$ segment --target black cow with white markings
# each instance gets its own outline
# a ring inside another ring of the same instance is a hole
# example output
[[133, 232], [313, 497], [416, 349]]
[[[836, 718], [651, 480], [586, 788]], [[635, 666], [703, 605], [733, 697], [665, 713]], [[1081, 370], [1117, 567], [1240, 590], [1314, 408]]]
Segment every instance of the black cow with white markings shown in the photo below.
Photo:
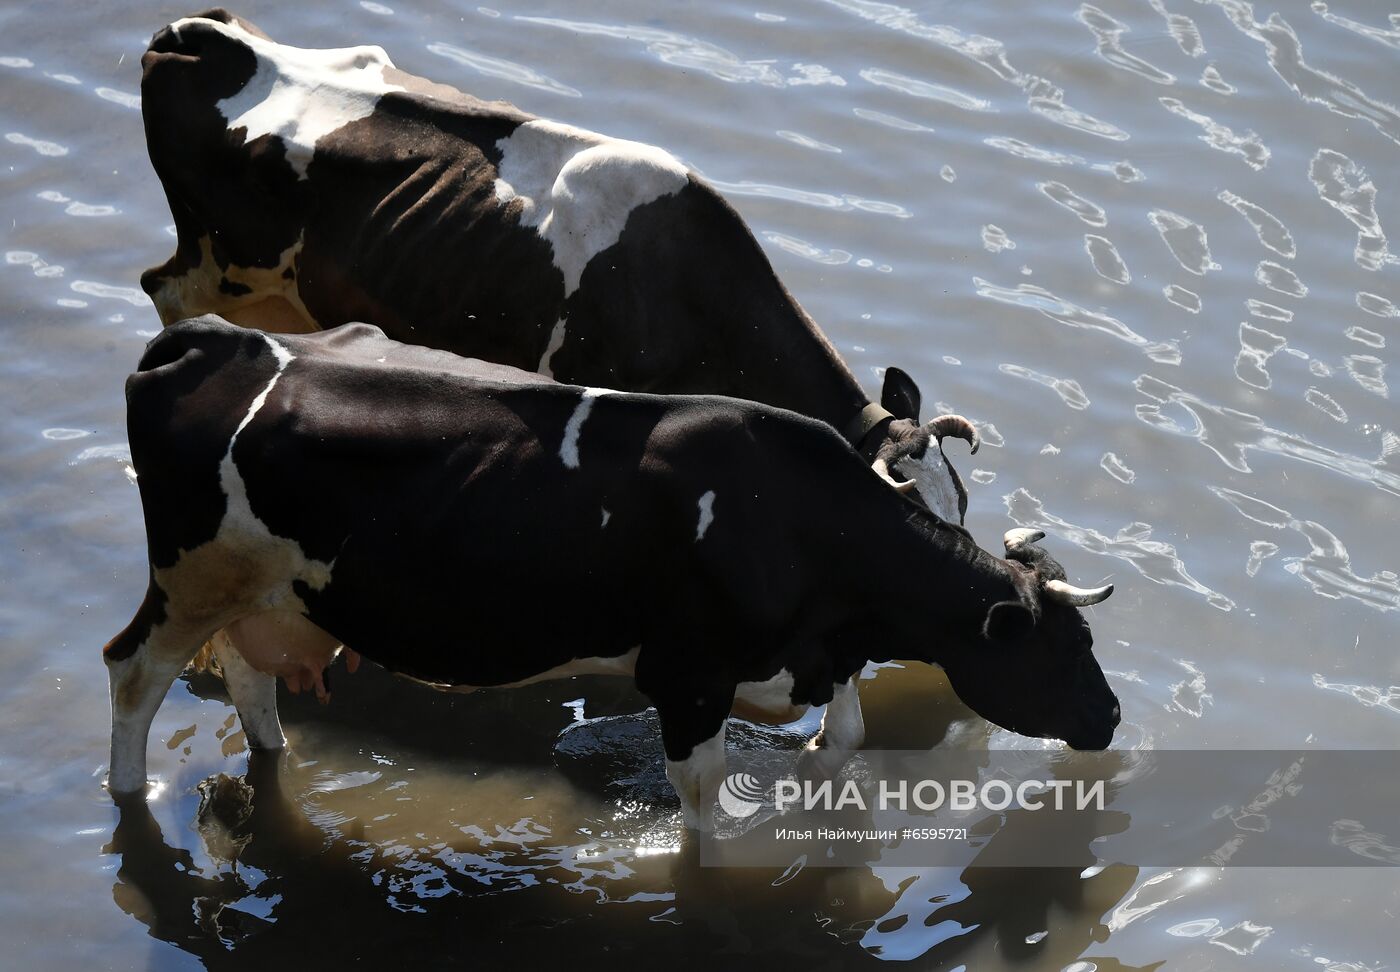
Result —
[[863, 729], [854, 679], [868, 661], [904, 658], [939, 664], [964, 702], [999, 726], [1093, 750], [1107, 746], [1119, 719], [1119, 707], [1091, 651], [1091, 632], [1076, 606], [1100, 602], [1112, 589], [1075, 589], [1029, 530], [1007, 534], [1005, 559], [979, 549], [967, 533], [897, 493], [825, 423], [769, 406], [727, 398], [620, 393], [554, 383], [538, 375], [395, 342], [366, 324], [306, 335], [270, 335], [208, 317], [173, 325], [152, 341], [127, 387], [130, 443], [147, 523], [151, 583], [134, 620], [105, 647], [114, 711], [110, 787], [118, 793], [146, 785], [146, 741], [153, 715], [173, 680], [204, 641], [221, 628], [249, 625], [280, 637], [249, 637], [223, 667], [250, 746], [281, 747], [274, 677], [321, 671], [342, 643], [391, 670], [448, 690], [506, 686], [583, 672], [627, 673], [658, 710], [668, 770], [689, 826], [707, 829], [724, 768], [724, 729], [731, 711], [786, 722], [813, 705], [828, 705], [814, 750], [837, 758], [861, 744]]
[[888, 369], [880, 403], [872, 402], [823, 333], [787, 291], [743, 220], [717, 192], [665, 150], [536, 118], [502, 102], [486, 102], [396, 69], [382, 48], [306, 49], [275, 43], [248, 21], [218, 8], [174, 22], [156, 34], [143, 58], [142, 103], [150, 158], [166, 192], [179, 239], [173, 258], [143, 274], [142, 283], [166, 324], [209, 312], [270, 331], [312, 331], [352, 321], [374, 322], [393, 338], [538, 372], [569, 383], [665, 394], [720, 394], [759, 401], [823, 420], [944, 519], [962, 522], [968, 494], [938, 443], [950, 434], [977, 446], [976, 429], [955, 415], [920, 425], [920, 390], [903, 370]]

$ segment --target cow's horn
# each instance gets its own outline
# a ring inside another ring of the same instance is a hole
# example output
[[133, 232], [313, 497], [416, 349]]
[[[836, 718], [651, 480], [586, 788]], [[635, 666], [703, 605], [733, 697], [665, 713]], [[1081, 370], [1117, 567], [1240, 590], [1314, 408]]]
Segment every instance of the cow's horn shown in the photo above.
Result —
[[1007, 551], [1010, 552], [1028, 544], [1034, 543], [1044, 538], [1045, 534], [1043, 531], [1025, 528], [1017, 528], [1007, 531], [1004, 535], [1004, 545]]
[[886, 461], [878, 458], [873, 464], [871, 469], [899, 493], [906, 493], [916, 488], [914, 481], [908, 480], [903, 482], [897, 481], [890, 475]]
[[939, 439], [950, 436], [960, 438], [969, 443], [971, 455], [976, 453], [980, 447], [980, 436], [975, 426], [965, 417], [955, 414], [938, 416], [929, 423], [930, 433]]
[[1049, 598], [1055, 602], [1076, 607], [1083, 607], [1100, 603], [1113, 593], [1114, 586], [1110, 584], [1094, 589], [1082, 589], [1059, 580], [1050, 580], [1045, 582], [1044, 589]]

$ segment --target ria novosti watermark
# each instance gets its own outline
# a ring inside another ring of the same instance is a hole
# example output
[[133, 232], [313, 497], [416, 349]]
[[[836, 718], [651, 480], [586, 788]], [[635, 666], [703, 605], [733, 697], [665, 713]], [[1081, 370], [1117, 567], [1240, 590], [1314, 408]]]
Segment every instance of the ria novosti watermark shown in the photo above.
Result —
[[[1012, 808], [1031, 811], [1045, 809], [1105, 810], [1107, 782], [1103, 780], [1092, 781], [1059, 779], [1025, 780], [1014, 783], [1003, 779], [975, 780], [879, 780], [875, 795], [868, 805], [866, 792], [854, 778], [842, 781], [781, 779], [774, 783], [774, 807], [780, 814], [797, 805], [804, 810], [911, 810], [935, 811], [944, 807], [954, 811], [1000, 811]], [[724, 784], [727, 789], [734, 777], [749, 774], [733, 774]], [[728, 811], [723, 795], [720, 805]]]
[[1062, 751], [932, 751], [922, 752], [859, 752], [828, 778], [816, 773], [800, 754], [765, 751], [730, 752], [731, 774], [721, 786], [717, 819], [721, 837], [702, 848], [702, 864], [786, 866], [802, 859], [809, 866], [1034, 866], [1084, 868], [1115, 861], [1146, 866], [1201, 864], [1212, 866], [1400, 866], [1400, 751], [1114, 751], [1093, 754]]

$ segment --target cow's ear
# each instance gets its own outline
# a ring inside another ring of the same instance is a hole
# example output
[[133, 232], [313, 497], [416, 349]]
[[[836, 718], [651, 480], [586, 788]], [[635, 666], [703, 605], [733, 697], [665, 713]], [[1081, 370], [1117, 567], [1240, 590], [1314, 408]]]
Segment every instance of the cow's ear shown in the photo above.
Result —
[[921, 403], [921, 393], [912, 378], [901, 369], [891, 366], [886, 369], [881, 399], [881, 405], [897, 418], [903, 418], [918, 422]]
[[1008, 600], [993, 604], [985, 621], [983, 632], [986, 638], [994, 642], [1014, 642], [1029, 634], [1035, 624], [1035, 617], [1032, 611], [1020, 600]]

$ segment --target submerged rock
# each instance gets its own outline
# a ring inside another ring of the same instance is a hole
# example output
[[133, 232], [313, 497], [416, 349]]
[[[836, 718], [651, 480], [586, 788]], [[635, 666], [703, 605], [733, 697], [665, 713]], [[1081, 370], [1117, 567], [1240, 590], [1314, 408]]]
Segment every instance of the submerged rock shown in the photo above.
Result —
[[[641, 713], [603, 716], [579, 721], [565, 728], [557, 737], [554, 747], [554, 760], [561, 772], [579, 787], [623, 802], [640, 801], [670, 805], [677, 803], [674, 792], [665, 775], [660, 725], [655, 709], [648, 709]], [[730, 718], [726, 738], [728, 749], [795, 750], [805, 745], [811, 732], [800, 726], [766, 726]]]

